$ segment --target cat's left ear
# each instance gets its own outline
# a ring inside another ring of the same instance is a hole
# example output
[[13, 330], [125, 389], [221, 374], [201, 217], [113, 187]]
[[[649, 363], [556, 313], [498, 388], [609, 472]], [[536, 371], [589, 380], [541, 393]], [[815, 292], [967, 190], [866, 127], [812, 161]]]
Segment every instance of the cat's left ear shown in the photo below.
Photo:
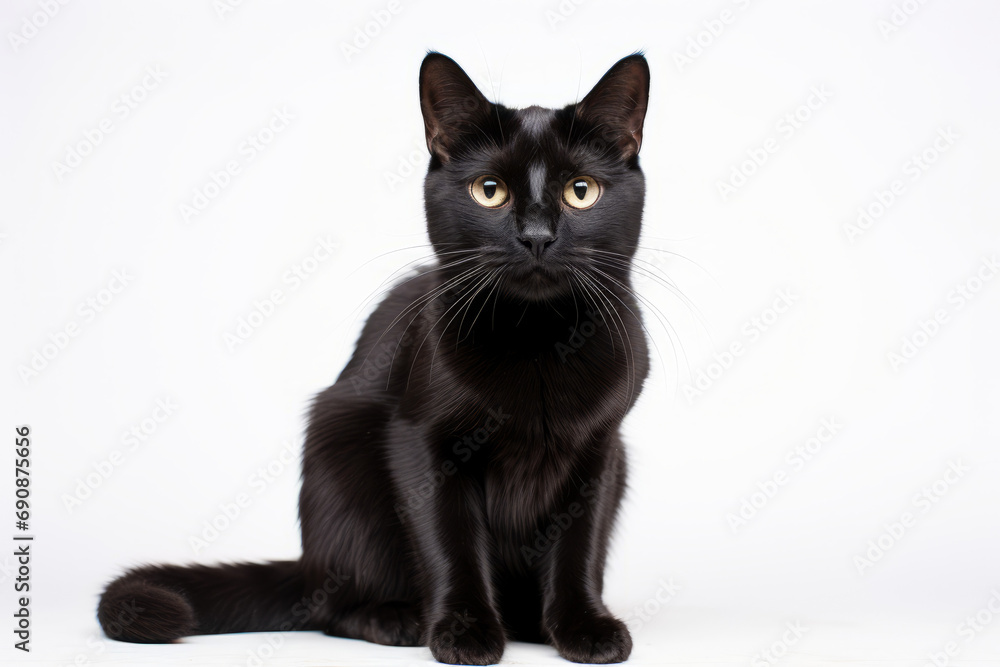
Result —
[[445, 163], [450, 158], [457, 139], [461, 134], [473, 132], [489, 120], [492, 106], [464, 71], [454, 60], [440, 53], [432, 52], [424, 58], [420, 72], [420, 99], [425, 128], [426, 141], [429, 151]]
[[650, 75], [648, 64], [643, 54], [634, 54], [619, 61], [610, 69], [576, 107], [577, 115], [598, 129], [597, 134], [617, 146], [626, 160], [638, 154], [641, 146], [644, 119], [647, 107]]

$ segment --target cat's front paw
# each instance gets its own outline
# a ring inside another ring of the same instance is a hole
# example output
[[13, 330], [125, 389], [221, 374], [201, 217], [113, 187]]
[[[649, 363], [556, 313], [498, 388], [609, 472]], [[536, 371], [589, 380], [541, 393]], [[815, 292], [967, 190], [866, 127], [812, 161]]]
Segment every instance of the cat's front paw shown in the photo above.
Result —
[[454, 612], [439, 619], [430, 626], [430, 634], [427, 642], [435, 659], [442, 663], [461, 665], [490, 665], [499, 663], [503, 653], [505, 641], [503, 629], [495, 615], [482, 613], [471, 613], [468, 609], [461, 612]]
[[632, 650], [632, 641], [629, 631], [623, 622], [608, 614], [580, 614], [559, 623], [553, 624], [548, 628], [549, 641], [566, 660], [579, 663], [598, 664], [618, 663], [627, 660]]

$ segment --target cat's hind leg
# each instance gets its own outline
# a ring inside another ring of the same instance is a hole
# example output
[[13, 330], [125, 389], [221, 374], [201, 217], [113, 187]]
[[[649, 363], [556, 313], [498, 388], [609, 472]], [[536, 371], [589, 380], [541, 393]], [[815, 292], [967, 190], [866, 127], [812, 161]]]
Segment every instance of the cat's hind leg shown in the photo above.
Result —
[[307, 435], [303, 467], [303, 484], [300, 499], [300, 515], [303, 539], [303, 567], [311, 602], [318, 607], [313, 616], [327, 635], [368, 640], [379, 644], [409, 646], [420, 644], [420, 618], [409, 547], [400, 518], [400, 496], [394, 487], [383, 455], [385, 432], [392, 411], [387, 404], [363, 393], [359, 394], [349, 382], [339, 382], [317, 397]]
[[377, 604], [364, 605], [335, 617], [324, 631], [327, 635], [360, 639], [379, 644], [398, 646], [420, 646], [420, 622], [419, 611], [416, 604], [400, 601]]

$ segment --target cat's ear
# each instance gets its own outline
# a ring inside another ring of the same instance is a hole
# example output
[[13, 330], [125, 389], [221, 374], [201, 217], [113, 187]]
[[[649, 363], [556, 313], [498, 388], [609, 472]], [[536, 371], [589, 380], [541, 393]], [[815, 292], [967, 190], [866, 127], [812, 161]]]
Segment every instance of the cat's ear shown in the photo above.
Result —
[[464, 71], [454, 60], [440, 53], [431, 52], [424, 59], [421, 67], [419, 81], [421, 109], [424, 121], [426, 140], [429, 151], [443, 161], [447, 161], [451, 155], [451, 151], [458, 136], [480, 126], [488, 120], [492, 105], [483, 95]]
[[637, 154], [641, 146], [643, 125], [647, 107], [650, 75], [648, 63], [642, 54], [634, 54], [619, 61], [610, 69], [576, 107], [577, 115], [599, 130], [595, 134], [618, 146], [624, 160]]

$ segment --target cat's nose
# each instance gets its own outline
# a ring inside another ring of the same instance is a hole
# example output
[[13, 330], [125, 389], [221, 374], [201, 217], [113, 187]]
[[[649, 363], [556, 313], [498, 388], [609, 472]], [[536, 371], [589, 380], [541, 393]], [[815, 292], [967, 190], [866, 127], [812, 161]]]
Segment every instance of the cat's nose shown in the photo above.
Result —
[[541, 260], [543, 252], [556, 241], [556, 237], [549, 230], [526, 230], [517, 238], [532, 254], [535, 258]]

